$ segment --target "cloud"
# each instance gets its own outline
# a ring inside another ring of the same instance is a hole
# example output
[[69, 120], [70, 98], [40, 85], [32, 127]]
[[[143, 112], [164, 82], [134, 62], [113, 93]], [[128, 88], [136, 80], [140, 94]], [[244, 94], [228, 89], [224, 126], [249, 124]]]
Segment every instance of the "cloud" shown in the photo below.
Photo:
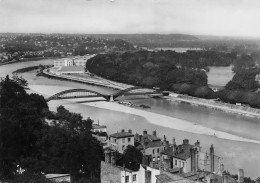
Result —
[[2, 0], [0, 8], [0, 24], [4, 25], [0, 31], [23, 32], [58, 32], [81, 33], [179, 33], [202, 34], [225, 35], [260, 36], [260, 22], [258, 18], [260, 15], [260, 0], [252, 0], [248, 1], [244, 0], [179, 0], [107, 0], [7, 0]]

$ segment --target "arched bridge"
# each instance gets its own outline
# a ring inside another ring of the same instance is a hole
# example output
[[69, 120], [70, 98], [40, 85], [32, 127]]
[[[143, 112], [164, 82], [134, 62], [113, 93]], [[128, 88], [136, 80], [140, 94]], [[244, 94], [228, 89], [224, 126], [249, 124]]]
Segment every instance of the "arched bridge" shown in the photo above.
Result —
[[102, 97], [108, 101], [112, 101], [118, 97], [122, 96], [139, 95], [158, 94], [163, 94], [163, 92], [158, 90], [142, 88], [140, 87], [132, 87], [125, 89], [118, 92], [114, 94], [109, 95], [100, 93], [92, 90], [82, 89], [71, 89], [60, 92], [46, 99], [47, 101], [64, 99], [81, 98], [87, 98], [98, 97]]

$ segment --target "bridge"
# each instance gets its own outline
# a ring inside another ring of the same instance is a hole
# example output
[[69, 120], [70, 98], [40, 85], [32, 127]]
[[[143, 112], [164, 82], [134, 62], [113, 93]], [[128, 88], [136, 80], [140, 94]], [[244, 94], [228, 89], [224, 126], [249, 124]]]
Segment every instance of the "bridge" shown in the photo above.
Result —
[[166, 95], [168, 95], [163, 92], [158, 90], [149, 89], [138, 87], [132, 87], [122, 90], [110, 95], [106, 94], [103, 94], [92, 90], [82, 89], [71, 89], [60, 92], [46, 99], [47, 103], [48, 102], [52, 100], [68, 99], [81, 98], [85, 98], [102, 97], [106, 100], [108, 101], [112, 101], [119, 97], [123, 96], [138, 95], [160, 94]]

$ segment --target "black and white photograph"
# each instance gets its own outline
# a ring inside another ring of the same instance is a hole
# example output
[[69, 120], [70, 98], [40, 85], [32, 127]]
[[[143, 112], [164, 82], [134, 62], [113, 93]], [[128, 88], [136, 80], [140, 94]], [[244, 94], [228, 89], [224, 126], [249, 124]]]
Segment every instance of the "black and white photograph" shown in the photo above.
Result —
[[0, 183], [260, 183], [260, 0], [0, 0]]

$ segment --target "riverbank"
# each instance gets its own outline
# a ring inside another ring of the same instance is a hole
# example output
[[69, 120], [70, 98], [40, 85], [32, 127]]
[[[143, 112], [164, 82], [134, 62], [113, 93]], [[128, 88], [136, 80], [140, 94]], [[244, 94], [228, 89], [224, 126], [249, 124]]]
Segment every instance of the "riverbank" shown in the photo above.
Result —
[[31, 62], [36, 61], [40, 61], [48, 59], [61, 59], [66, 57], [37, 57], [35, 58], [29, 58], [17, 61], [16, 59], [16, 61], [12, 61], [1, 63], [0, 62], [0, 66], [11, 64], [17, 63], [28, 62], [33, 61]]
[[100, 86], [110, 88], [116, 90], [122, 90], [130, 87], [134, 87], [131, 85], [129, 85], [115, 82], [104, 79], [96, 76], [94, 77], [89, 74], [89, 76], [87, 77], [80, 77], [72, 74], [70, 75], [58, 75], [51, 72], [46, 69], [44, 71], [43, 69], [42, 76], [43, 76], [54, 79], [59, 79], [71, 81], [81, 83], [87, 84]]
[[260, 141], [246, 138], [235, 135], [222, 131], [216, 130], [197, 124], [192, 123], [188, 121], [167, 116], [147, 111], [134, 108], [129, 109], [129, 107], [120, 105], [120, 104], [113, 102], [114, 103], [108, 102], [103, 102], [102, 101], [98, 102], [84, 103], [84, 105], [85, 105], [116, 111], [126, 113], [140, 116], [146, 119], [151, 123], [165, 127], [171, 128], [177, 130], [193, 133], [197, 134], [213, 136], [217, 138], [218, 138], [237, 141], [255, 143], [260, 144]]
[[171, 93], [169, 97], [164, 97], [165, 99], [177, 102], [181, 102], [197, 106], [210, 108], [216, 110], [220, 110], [224, 112], [232, 113], [242, 115], [249, 117], [251, 117], [260, 118], [260, 110], [246, 106], [239, 106], [234, 104], [230, 104], [221, 102], [216, 102], [218, 101], [204, 99], [183, 95], [172, 93]]
[[[171, 92], [170, 96], [166, 97], [162, 97], [166, 99], [177, 102], [181, 102], [185, 103], [202, 107], [205, 107], [216, 110], [220, 110], [224, 112], [232, 113], [242, 115], [249, 117], [251, 117], [260, 118], [260, 110], [246, 106], [238, 106], [238, 105], [219, 102], [212, 100], [205, 99], [193, 97], [185, 95], [178, 94]], [[75, 75], [58, 75], [51, 73], [44, 69], [43, 73], [50, 76], [54, 78], [61, 78], [73, 81], [89, 84], [95, 85], [112, 88], [113, 89], [118, 89], [122, 90], [134, 86], [111, 81], [97, 76], [96, 75], [94, 80], [89, 74], [89, 77], [79, 77]]]

